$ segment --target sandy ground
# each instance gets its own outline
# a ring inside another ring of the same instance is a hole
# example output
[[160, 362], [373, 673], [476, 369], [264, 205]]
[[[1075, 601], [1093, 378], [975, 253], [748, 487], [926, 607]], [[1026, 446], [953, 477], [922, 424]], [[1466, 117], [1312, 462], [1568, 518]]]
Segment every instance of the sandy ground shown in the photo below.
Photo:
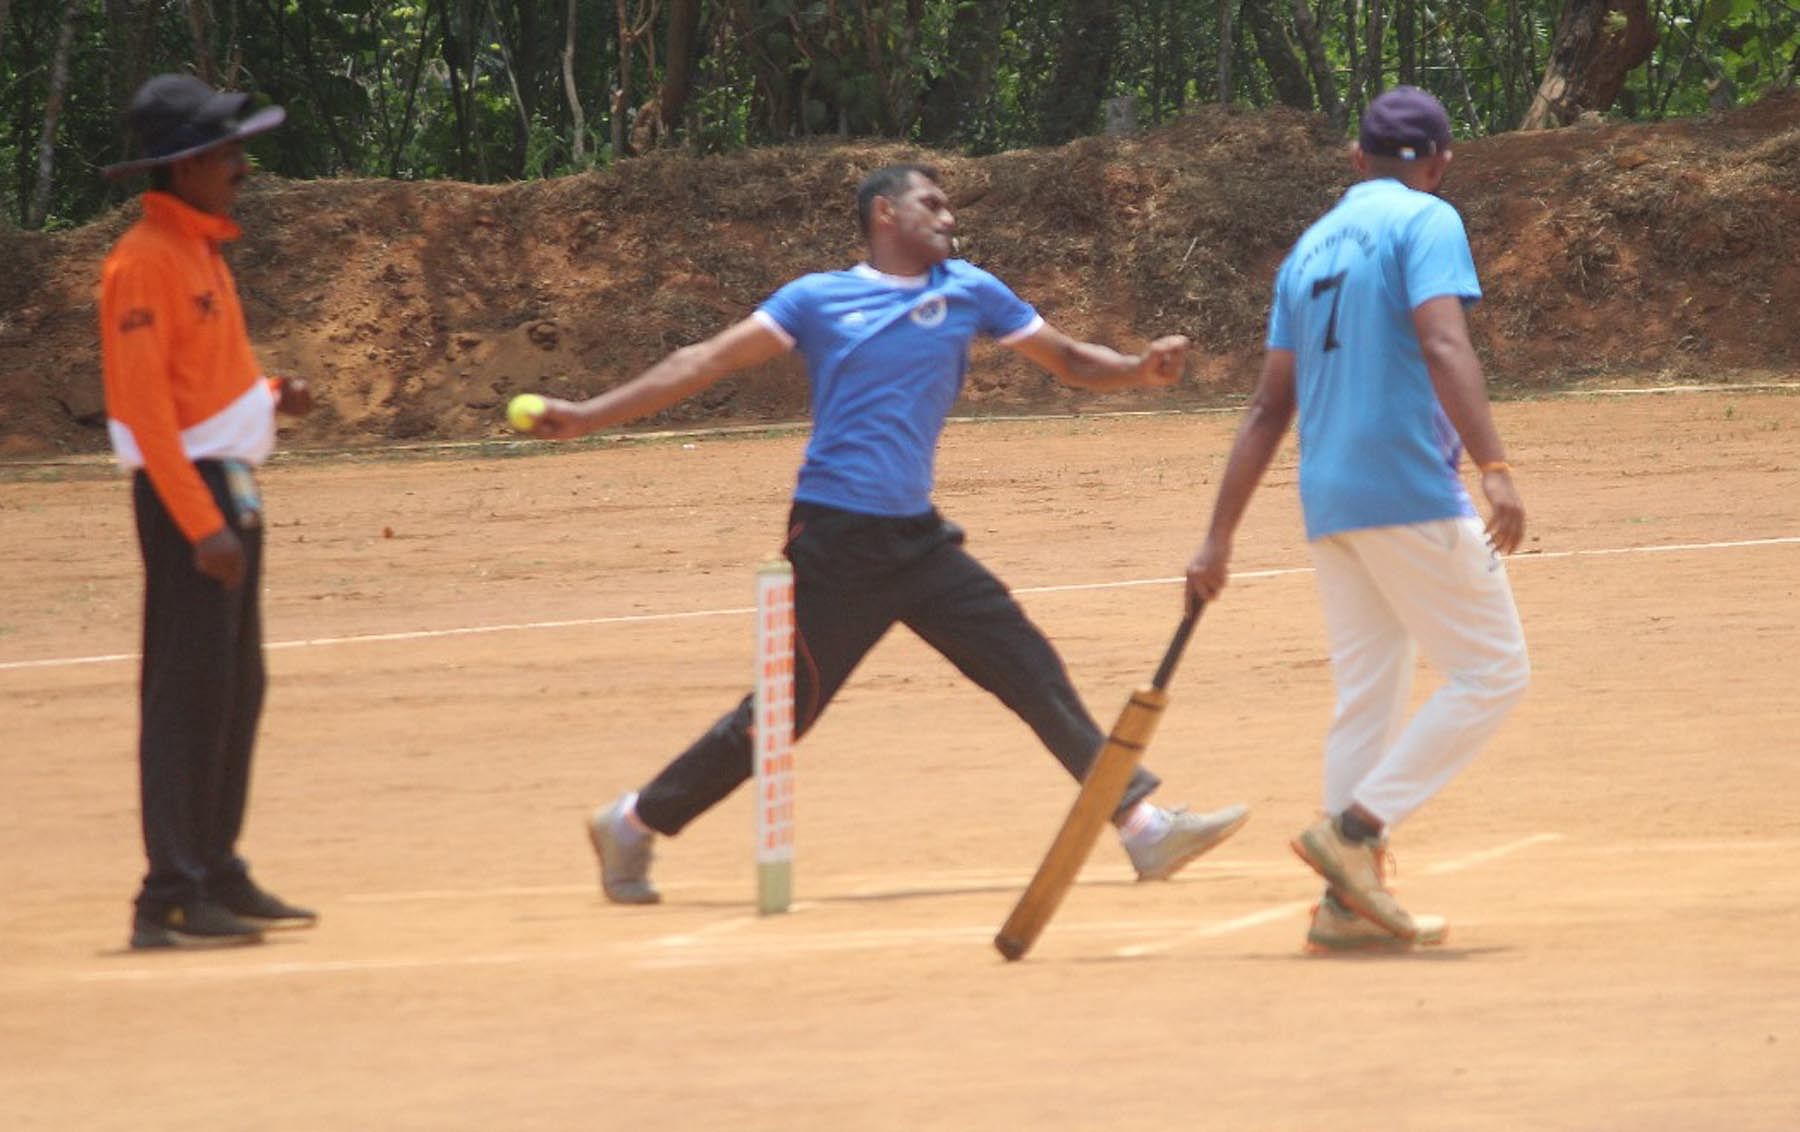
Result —
[[[0, 718], [0, 1126], [9, 1129], [908, 1129], [1045, 1128], [1790, 1130], [1800, 1125], [1800, 877], [1783, 864], [1800, 846], [1793, 652], [1800, 615], [1800, 397], [1739, 392], [1513, 402], [1499, 410], [1533, 519], [1530, 549], [1510, 566], [1534, 653], [1534, 690], [1487, 753], [1396, 836], [1403, 900], [1452, 919], [1450, 944], [1409, 958], [1314, 959], [1299, 948], [1316, 883], [1285, 847], [1317, 808], [1319, 741], [1332, 696], [1287, 454], [1253, 507], [1238, 547], [1239, 582], [1203, 619], [1151, 755], [1169, 802], [1254, 804], [1252, 824], [1170, 884], [1137, 885], [1108, 837], [1032, 956], [1005, 966], [988, 943], [1072, 799], [1072, 787], [1021, 725], [903, 632], [875, 651], [801, 750], [797, 908], [784, 918], [753, 915], [750, 810], [742, 792], [658, 852], [663, 906], [616, 909], [599, 898], [581, 822], [592, 807], [644, 779], [738, 695], [749, 675], [751, 570], [774, 549], [802, 440], [798, 433], [278, 461], [264, 477], [272, 512], [266, 604], [272, 680], [244, 849], [271, 888], [323, 908], [320, 927], [229, 952], [142, 956], [122, 950], [138, 872], [134, 750], [138, 569], [122, 483], [90, 466], [6, 469], [0, 476]], [[1103, 722], [1147, 676], [1179, 611], [1176, 578], [1200, 532], [1235, 419], [1187, 415], [955, 425], [940, 458], [940, 502], [1058, 644]]]

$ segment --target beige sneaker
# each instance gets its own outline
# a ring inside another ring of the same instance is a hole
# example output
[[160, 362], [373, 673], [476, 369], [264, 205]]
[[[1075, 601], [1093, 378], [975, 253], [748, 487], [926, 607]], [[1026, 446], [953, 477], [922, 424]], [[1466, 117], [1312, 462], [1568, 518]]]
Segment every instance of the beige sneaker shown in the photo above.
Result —
[[1290, 844], [1296, 854], [1328, 882], [1346, 906], [1391, 934], [1409, 942], [1416, 939], [1419, 930], [1413, 919], [1399, 904], [1383, 882], [1379, 845], [1353, 842], [1343, 838], [1331, 816], [1326, 817], [1296, 837]]
[[1306, 949], [1315, 954], [1337, 954], [1361, 952], [1402, 952], [1417, 946], [1434, 946], [1443, 943], [1447, 936], [1448, 922], [1441, 916], [1418, 914], [1412, 918], [1417, 932], [1411, 941], [1393, 935], [1378, 925], [1359, 916], [1339, 901], [1330, 889], [1314, 908], [1306, 940]]

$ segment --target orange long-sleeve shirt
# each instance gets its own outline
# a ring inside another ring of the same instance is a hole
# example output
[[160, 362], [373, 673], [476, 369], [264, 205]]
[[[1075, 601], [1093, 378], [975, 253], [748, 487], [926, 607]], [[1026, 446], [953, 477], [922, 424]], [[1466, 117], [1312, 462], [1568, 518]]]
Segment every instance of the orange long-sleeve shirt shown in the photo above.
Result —
[[235, 282], [218, 248], [241, 234], [230, 219], [196, 210], [172, 195], [151, 190], [142, 197], [142, 218], [125, 233], [104, 262], [100, 301], [101, 342], [109, 432], [119, 463], [127, 469], [143, 468], [165, 506], [190, 542], [197, 542], [223, 528], [225, 520], [193, 463], [202, 459], [233, 459], [260, 465], [274, 446], [276, 397], [271, 383], [265, 382], [251, 348]]

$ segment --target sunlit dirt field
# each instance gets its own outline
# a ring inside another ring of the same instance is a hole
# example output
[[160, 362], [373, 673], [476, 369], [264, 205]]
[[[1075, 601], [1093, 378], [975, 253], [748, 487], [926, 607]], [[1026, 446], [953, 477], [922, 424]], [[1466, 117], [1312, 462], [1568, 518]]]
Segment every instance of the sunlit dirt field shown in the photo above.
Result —
[[[1800, 620], [1800, 397], [1742, 390], [1637, 396], [1596, 394], [1500, 406], [1533, 533], [1510, 567], [1536, 666], [1531, 695], [1472, 769], [1395, 835], [1402, 900], [1451, 919], [1449, 944], [1414, 956], [1333, 960], [1302, 954], [1304, 923], [1319, 886], [1286, 846], [1318, 807], [1320, 742], [1332, 697], [1287, 450], [1245, 521], [1233, 588], [1202, 619], [1150, 756], [1168, 803], [1252, 803], [1252, 824], [1170, 884], [1137, 884], [1109, 834], [1033, 954], [1007, 966], [989, 942], [1073, 798], [1073, 787], [1020, 723], [902, 630], [874, 652], [800, 751], [797, 907], [781, 918], [754, 915], [749, 801], [741, 792], [658, 852], [661, 907], [618, 909], [600, 899], [582, 823], [592, 807], [643, 781], [747, 687], [753, 567], [775, 550], [803, 437], [797, 430], [553, 448], [527, 443], [384, 456], [285, 456], [264, 476], [272, 523], [265, 604], [272, 681], [243, 849], [270, 888], [323, 909], [318, 929], [227, 952], [134, 955], [123, 948], [140, 871], [134, 753], [139, 574], [124, 483], [95, 464], [0, 468], [0, 1128], [68, 1130], [825, 1129], [1767, 1130], [1800, 1128], [1800, 773], [1794, 655]], [[949, 429], [939, 463], [940, 503], [1053, 639], [1105, 725], [1152, 668], [1179, 613], [1179, 574], [1203, 527], [1236, 418], [1226, 414], [966, 423]]]

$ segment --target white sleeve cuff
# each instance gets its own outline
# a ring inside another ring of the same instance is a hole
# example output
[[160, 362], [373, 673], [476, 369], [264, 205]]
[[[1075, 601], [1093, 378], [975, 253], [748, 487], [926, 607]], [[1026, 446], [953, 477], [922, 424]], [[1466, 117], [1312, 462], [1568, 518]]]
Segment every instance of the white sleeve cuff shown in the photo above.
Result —
[[1045, 320], [1039, 315], [1035, 315], [1032, 319], [1022, 327], [1003, 337], [998, 340], [1001, 345], [1008, 345], [1029, 338], [1045, 326]]
[[795, 338], [772, 316], [760, 308], [753, 312], [751, 317], [773, 333], [783, 344], [785, 349], [792, 350], [796, 343]]

